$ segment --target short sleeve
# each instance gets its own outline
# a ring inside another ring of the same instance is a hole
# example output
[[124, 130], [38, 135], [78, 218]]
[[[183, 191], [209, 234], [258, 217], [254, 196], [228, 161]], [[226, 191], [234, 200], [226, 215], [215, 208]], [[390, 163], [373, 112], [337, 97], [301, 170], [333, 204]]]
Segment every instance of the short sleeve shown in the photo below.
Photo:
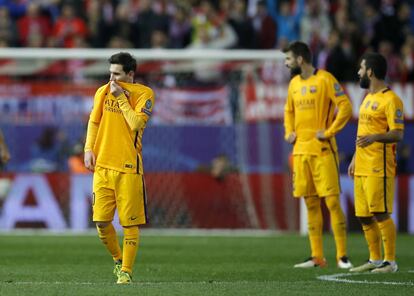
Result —
[[385, 109], [386, 116], [387, 118], [387, 122], [390, 130], [399, 129], [403, 130], [404, 128], [404, 117], [403, 104], [400, 98], [396, 96], [393, 96], [389, 103], [387, 105]]

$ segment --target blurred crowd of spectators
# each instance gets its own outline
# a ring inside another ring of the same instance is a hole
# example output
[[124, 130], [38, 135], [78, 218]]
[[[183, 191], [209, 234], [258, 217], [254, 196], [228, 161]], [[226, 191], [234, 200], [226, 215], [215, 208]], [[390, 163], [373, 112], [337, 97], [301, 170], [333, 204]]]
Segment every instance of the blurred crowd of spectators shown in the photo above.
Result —
[[366, 49], [378, 50], [388, 59], [390, 80], [409, 81], [414, 80], [414, 33], [413, 1], [383, 0], [82, 0], [0, 0], [0, 47], [62, 47], [123, 48], [232, 48], [255, 49], [283, 48], [288, 42], [298, 39], [309, 43], [315, 55], [315, 66], [328, 69], [341, 81], [355, 80], [356, 65], [358, 58]]

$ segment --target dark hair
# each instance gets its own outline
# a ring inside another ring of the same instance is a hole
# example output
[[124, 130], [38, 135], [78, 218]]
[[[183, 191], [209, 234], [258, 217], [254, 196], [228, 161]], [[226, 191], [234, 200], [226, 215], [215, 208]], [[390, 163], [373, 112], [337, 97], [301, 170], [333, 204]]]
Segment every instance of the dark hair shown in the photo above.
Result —
[[291, 43], [284, 49], [283, 48], [283, 52], [286, 53], [291, 51], [295, 57], [301, 56], [306, 63], [312, 63], [312, 54], [307, 44], [303, 42], [299, 41], [295, 41]]
[[377, 79], [382, 80], [384, 80], [386, 76], [387, 70], [387, 64], [386, 60], [382, 55], [378, 53], [370, 52], [371, 53], [366, 53], [361, 57], [361, 61], [365, 59], [365, 62], [366, 70], [371, 69]]
[[128, 72], [133, 71], [135, 74], [137, 64], [136, 59], [130, 54], [125, 52], [121, 52], [111, 56], [109, 59], [109, 63], [112, 64], [121, 64], [125, 73], [130, 73]]

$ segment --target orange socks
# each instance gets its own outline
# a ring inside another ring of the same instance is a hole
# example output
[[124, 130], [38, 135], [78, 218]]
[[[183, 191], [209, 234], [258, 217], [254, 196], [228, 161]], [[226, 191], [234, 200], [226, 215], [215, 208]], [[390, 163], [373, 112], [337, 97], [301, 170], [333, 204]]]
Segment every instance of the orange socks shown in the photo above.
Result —
[[139, 242], [139, 230], [138, 226], [133, 226], [129, 227], [124, 227], [123, 254], [122, 267], [122, 271], [125, 271], [132, 275], [132, 270], [135, 260], [138, 248]]
[[98, 235], [101, 240], [114, 259], [114, 261], [122, 260], [122, 255], [117, 236], [116, 232], [112, 224], [111, 223], [105, 227], [99, 227], [97, 226]]
[[320, 259], [324, 258], [323, 251], [322, 228], [323, 224], [323, 220], [322, 213], [320, 205], [320, 197], [306, 197], [305, 202], [307, 207], [308, 221], [308, 226], [309, 238], [311, 250], [311, 256]]
[[380, 230], [376, 221], [374, 221], [374, 222], [368, 225], [364, 224], [362, 226], [364, 232], [365, 238], [367, 242], [370, 256], [368, 257], [372, 261], [377, 261], [381, 260], [381, 234]]
[[379, 231], [380, 231], [384, 249], [384, 261], [395, 261], [396, 238], [396, 228], [392, 219], [393, 218], [389, 218], [381, 222], [378, 222]]
[[341, 207], [339, 197], [338, 195], [334, 195], [325, 198], [325, 201], [330, 213], [331, 225], [335, 241], [337, 254], [337, 260], [342, 257], [347, 255], [347, 249], [346, 251], [347, 244], [346, 223], [344, 214]]

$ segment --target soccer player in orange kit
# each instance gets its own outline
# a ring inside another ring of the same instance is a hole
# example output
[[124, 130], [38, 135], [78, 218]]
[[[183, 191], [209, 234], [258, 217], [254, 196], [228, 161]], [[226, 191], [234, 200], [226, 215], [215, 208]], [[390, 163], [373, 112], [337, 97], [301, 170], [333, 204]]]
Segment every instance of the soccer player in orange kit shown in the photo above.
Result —
[[324, 198], [330, 214], [332, 228], [336, 245], [336, 263], [339, 268], [348, 269], [353, 267], [347, 256], [346, 245], [347, 234], [345, 217], [341, 207], [339, 198], [340, 190], [338, 153], [335, 136], [345, 125], [352, 115], [352, 106], [349, 99], [335, 77], [326, 71], [314, 68], [312, 64], [312, 54], [308, 46], [304, 42], [294, 41], [285, 50], [285, 65], [291, 70], [292, 78], [289, 85], [284, 117], [285, 135], [285, 140], [293, 146], [293, 195], [298, 198], [303, 196], [307, 209], [309, 238], [311, 250], [311, 256], [303, 262], [295, 265], [294, 268], [324, 267], [327, 263], [324, 257], [322, 236], [323, 228], [323, 221], [321, 207], [321, 198]]
[[[146, 195], [143, 175], [142, 152], [142, 146], [141, 141], [146, 124], [151, 115], [154, 104], [154, 93], [150, 88], [143, 85], [134, 83], [134, 76], [136, 69], [136, 60], [128, 53], [121, 52], [110, 57], [109, 62], [110, 81], [98, 89], [95, 95], [93, 108], [89, 118], [85, 148], [84, 164], [89, 170], [94, 171], [93, 182], [93, 220], [96, 224], [99, 237], [112, 256], [115, 264], [114, 273], [117, 277], [117, 284], [129, 284], [132, 280], [132, 271], [139, 244], [139, 225], [147, 223], [146, 210]], [[112, 224], [115, 210], [118, 210], [119, 218], [124, 234], [122, 251], [118, 241], [116, 232]]]
[[[348, 173], [354, 180], [355, 213], [361, 223], [368, 246], [369, 252], [369, 259], [366, 263], [351, 269], [350, 272], [360, 272], [371, 271], [375, 273], [385, 273], [398, 271], [395, 255], [396, 239], [396, 227], [390, 215], [393, 211], [394, 189], [394, 179], [396, 171], [396, 143], [402, 140], [404, 128], [403, 105], [401, 100], [386, 84], [384, 80], [387, 72], [387, 63], [384, 57], [377, 53], [367, 53], [361, 59], [360, 68], [358, 72], [361, 87], [370, 90], [360, 106], [355, 154], [348, 169]], [[384, 259], [381, 261], [381, 239], [384, 247]]]

